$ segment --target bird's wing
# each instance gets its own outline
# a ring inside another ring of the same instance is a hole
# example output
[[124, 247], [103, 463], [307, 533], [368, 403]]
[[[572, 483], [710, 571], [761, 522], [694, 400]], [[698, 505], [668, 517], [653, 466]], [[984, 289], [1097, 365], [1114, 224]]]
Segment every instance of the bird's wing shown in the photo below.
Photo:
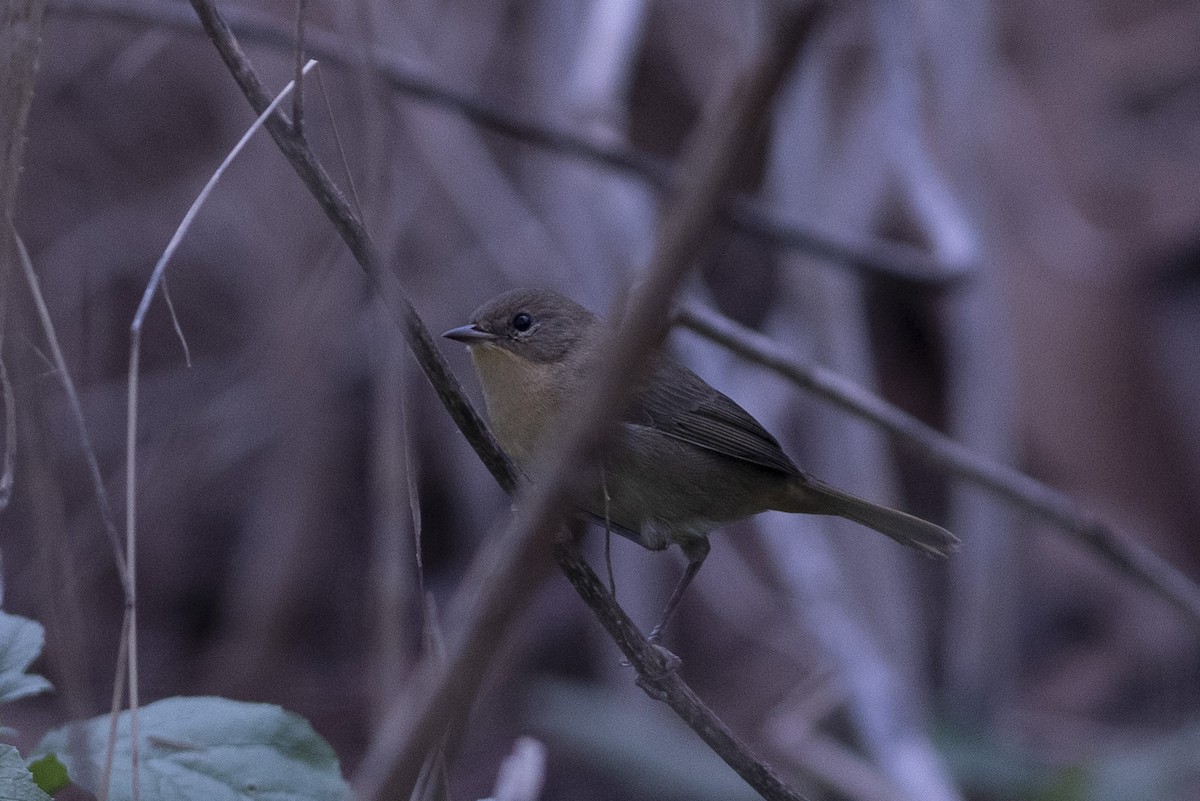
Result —
[[649, 426], [662, 433], [706, 450], [792, 475], [800, 473], [772, 435], [748, 413], [732, 400], [709, 385], [689, 369], [664, 356], [652, 367], [649, 377], [637, 391], [628, 421]]

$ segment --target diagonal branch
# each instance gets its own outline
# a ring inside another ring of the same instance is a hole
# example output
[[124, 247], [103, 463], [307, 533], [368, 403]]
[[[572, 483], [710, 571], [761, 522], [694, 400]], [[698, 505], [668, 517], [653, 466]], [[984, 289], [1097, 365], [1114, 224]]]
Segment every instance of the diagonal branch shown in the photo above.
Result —
[[1018, 507], [1053, 524], [1097, 554], [1122, 573], [1162, 596], [1200, 623], [1200, 586], [1144, 544], [1084, 511], [1071, 498], [1014, 469], [992, 461], [828, 369], [800, 361], [770, 339], [710, 310], [693, 307], [684, 310], [677, 316], [678, 323], [746, 358], [770, 369], [799, 386], [845, 410], [882, 427], [921, 458], [997, 494]]
[[[462, 621], [450, 640], [444, 663], [421, 663], [406, 698], [395, 706], [363, 763], [356, 785], [362, 797], [403, 796], [411, 789], [425, 755], [441, 735], [446, 718], [473, 702], [490, 658], [517, 612], [525, 606], [548, 569], [552, 540], [572, 506], [580, 474], [597, 461], [612, 422], [628, 391], [628, 376], [636, 374], [666, 332], [666, 308], [704, 241], [739, 163], [738, 153], [765, 116], [776, 87], [782, 81], [824, 4], [818, 2], [790, 12], [776, 25], [777, 37], [751, 77], [698, 135], [685, 160], [677, 193], [664, 216], [656, 253], [645, 282], [629, 310], [610, 357], [570, 431], [544, 462], [546, 468], [533, 484], [512, 525], [499, 537], [492, 539], [473, 560], [451, 616]], [[458, 426], [498, 480], [510, 492], [519, 477], [461, 391], [394, 275], [382, 269], [365, 230], [307, 145], [281, 113], [268, 118], [267, 129], [334, 224], [401, 327], [417, 359]], [[766, 765], [751, 755], [691, 692], [671, 696], [695, 730], [766, 799], [800, 799]], [[198, 16], [238, 84], [257, 111], [270, 101], [243, 52], [210, 0], [190, 0]], [[665, 660], [625, 618], [616, 629], [621, 642], [639, 644], [628, 655], [648, 687], [664, 679]], [[583, 597], [607, 594], [598, 581], [587, 582], [572, 580]], [[578, 569], [566, 572], [577, 580]], [[573, 565], [563, 557], [564, 570]]]

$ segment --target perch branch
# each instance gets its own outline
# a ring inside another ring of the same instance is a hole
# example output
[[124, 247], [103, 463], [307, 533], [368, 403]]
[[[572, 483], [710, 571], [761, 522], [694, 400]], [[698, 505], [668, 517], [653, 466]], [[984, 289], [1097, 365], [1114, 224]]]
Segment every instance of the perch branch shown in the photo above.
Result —
[[602, 581], [582, 558], [573, 544], [566, 543], [556, 549], [555, 557], [558, 565], [637, 672], [639, 684], [647, 694], [667, 704], [732, 768], [766, 800], [784, 799], [803, 801], [803, 797], [790, 787], [764, 762], [756, 758], [750, 750], [705, 704], [679, 676], [662, 651], [643, 636], [605, 587]]
[[678, 323], [746, 358], [768, 368], [827, 401], [886, 430], [918, 456], [1004, 498], [1025, 511], [1051, 523], [1100, 556], [1120, 572], [1151, 589], [1200, 623], [1200, 587], [1144, 544], [1084, 511], [1069, 497], [1012, 468], [988, 459], [834, 372], [817, 365], [801, 362], [768, 338], [710, 310], [692, 306], [678, 313]]

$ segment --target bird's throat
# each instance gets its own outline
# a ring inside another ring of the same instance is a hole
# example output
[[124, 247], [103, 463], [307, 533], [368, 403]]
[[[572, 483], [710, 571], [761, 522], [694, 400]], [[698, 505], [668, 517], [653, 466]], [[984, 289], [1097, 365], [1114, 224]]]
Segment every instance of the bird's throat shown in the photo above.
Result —
[[521, 358], [505, 348], [494, 345], [481, 345], [471, 348], [472, 361], [479, 376], [490, 421], [494, 432], [502, 447], [519, 465], [526, 466], [544, 435], [558, 423], [565, 394], [561, 367], [551, 363], [537, 363]]

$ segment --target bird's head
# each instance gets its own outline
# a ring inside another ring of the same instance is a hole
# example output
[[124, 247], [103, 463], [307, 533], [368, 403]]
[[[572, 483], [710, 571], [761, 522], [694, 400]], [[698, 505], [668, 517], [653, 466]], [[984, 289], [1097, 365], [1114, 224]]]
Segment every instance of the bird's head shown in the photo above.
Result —
[[506, 292], [487, 301], [474, 311], [469, 324], [449, 330], [443, 336], [466, 344], [475, 352], [500, 349], [519, 359], [537, 364], [551, 364], [564, 361], [581, 352], [598, 320], [590, 311], [556, 292], [542, 289], [517, 289]]

